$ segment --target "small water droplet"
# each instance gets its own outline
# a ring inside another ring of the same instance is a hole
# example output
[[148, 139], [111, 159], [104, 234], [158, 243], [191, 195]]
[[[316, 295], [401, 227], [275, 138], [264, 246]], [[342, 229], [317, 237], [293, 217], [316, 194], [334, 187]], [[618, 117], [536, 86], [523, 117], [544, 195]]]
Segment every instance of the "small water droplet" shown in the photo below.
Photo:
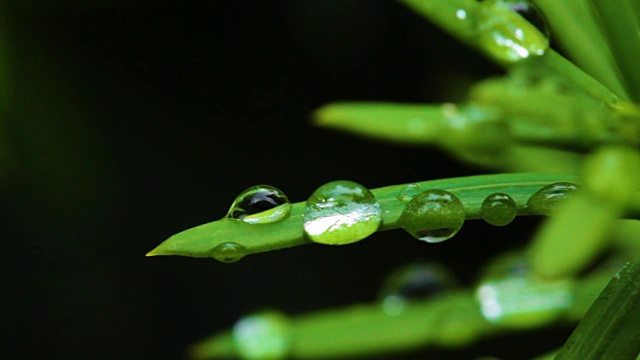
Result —
[[227, 217], [233, 219], [238, 219], [251, 224], [263, 224], [281, 221], [287, 218], [290, 214], [291, 203], [285, 194], [280, 190], [274, 187], [266, 185], [259, 185], [250, 188], [244, 191], [236, 198], [228, 212]]
[[236, 243], [230, 242], [226, 242], [221, 244], [220, 244], [213, 248], [211, 254], [212, 257], [221, 262], [227, 263], [231, 263], [236, 262], [242, 259], [246, 254], [246, 250], [243, 246]]
[[498, 59], [507, 62], [516, 62], [530, 57], [543, 55], [549, 47], [549, 39], [550, 33], [548, 24], [542, 12], [532, 1], [518, 0], [488, 0], [480, 2], [478, 29], [479, 42], [482, 48]]
[[384, 299], [388, 296], [396, 296], [408, 300], [425, 299], [442, 293], [454, 287], [456, 282], [452, 275], [445, 267], [434, 263], [425, 262], [423, 263], [414, 263], [403, 266], [391, 273], [385, 280], [380, 292], [380, 298]]
[[503, 5], [514, 11], [533, 25], [549, 40], [551, 33], [548, 21], [542, 10], [531, 0], [502, 0]]
[[417, 239], [428, 242], [433, 243], [444, 241], [454, 236], [461, 228], [465, 219], [464, 207], [458, 198], [452, 193], [441, 190], [428, 190], [416, 196], [407, 204], [398, 221], [399, 225]]
[[495, 226], [503, 226], [507, 225], [513, 221], [517, 214], [517, 209], [515, 201], [508, 195], [503, 193], [495, 193], [488, 196], [483, 202], [481, 206], [481, 217], [488, 223]]
[[379, 294], [384, 311], [389, 315], [398, 315], [404, 311], [408, 303], [412, 301], [423, 301], [430, 298], [441, 295], [457, 286], [457, 282], [452, 273], [442, 265], [430, 262], [422, 262], [404, 265], [392, 272], [384, 281]]
[[423, 192], [422, 191], [422, 190], [418, 184], [413, 183], [405, 186], [402, 189], [396, 198], [401, 201], [407, 202], [409, 201], [415, 196]]
[[232, 333], [235, 348], [242, 359], [260, 360], [273, 359], [284, 359], [289, 357], [291, 346], [291, 325], [287, 317], [279, 312], [270, 310], [260, 312], [243, 317], [233, 326]]
[[572, 192], [576, 190], [577, 188], [575, 184], [568, 182], [558, 182], [545, 186], [533, 195], [531, 197], [528, 201], [526, 206], [529, 212], [536, 214], [547, 215], [551, 214], [560, 204], [570, 198]]
[[316, 189], [306, 202], [303, 214], [304, 220], [303, 226], [306, 234], [310, 240], [318, 243], [336, 245], [349, 244], [363, 239], [376, 232], [381, 223], [381, 208], [374, 196], [368, 189], [357, 183], [345, 180], [329, 182]]

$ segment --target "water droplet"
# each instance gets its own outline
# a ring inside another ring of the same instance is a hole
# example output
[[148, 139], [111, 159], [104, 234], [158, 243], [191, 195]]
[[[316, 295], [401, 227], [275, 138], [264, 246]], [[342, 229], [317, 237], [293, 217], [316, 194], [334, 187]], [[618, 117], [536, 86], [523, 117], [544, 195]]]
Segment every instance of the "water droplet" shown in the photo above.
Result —
[[422, 190], [418, 184], [412, 183], [413, 184], [409, 184], [402, 188], [402, 189], [396, 198], [401, 201], [407, 202], [409, 201], [415, 196], [423, 192], [422, 191]]
[[531, 0], [501, 0], [502, 4], [518, 14], [538, 29], [539, 32], [549, 39], [551, 34], [549, 23], [541, 9]]
[[288, 358], [290, 352], [291, 342], [291, 324], [285, 315], [275, 311], [263, 311], [242, 318], [233, 326], [232, 333], [234, 345], [241, 358], [251, 360], [283, 359]]
[[413, 299], [424, 299], [441, 293], [453, 287], [456, 282], [452, 275], [445, 267], [438, 264], [427, 262], [422, 263], [414, 263], [403, 266], [391, 273], [385, 280], [381, 289], [380, 294], [381, 298], [391, 295], [394, 295], [408, 300]]
[[489, 195], [483, 202], [481, 206], [481, 217], [488, 223], [495, 226], [503, 226], [507, 225], [513, 221], [517, 214], [517, 209], [515, 201], [508, 195], [503, 193], [494, 193], [496, 194]]
[[236, 262], [243, 258], [246, 254], [246, 250], [243, 246], [236, 243], [230, 242], [226, 242], [221, 244], [220, 244], [213, 248], [211, 254], [212, 257], [221, 262], [227, 263], [231, 263]]
[[524, 253], [520, 252], [515, 252], [502, 255], [495, 259], [484, 269], [476, 290], [476, 297], [480, 304], [482, 314], [488, 321], [510, 328], [530, 328], [547, 324], [563, 314], [572, 303], [573, 299], [572, 280], [567, 279], [555, 280], [547, 280], [537, 277], [531, 270]]
[[526, 206], [529, 212], [536, 214], [547, 215], [551, 214], [562, 202], [566, 201], [577, 188], [575, 184], [568, 182], [558, 182], [545, 186], [533, 195], [531, 197], [528, 201]]
[[479, 42], [482, 48], [496, 58], [506, 62], [516, 62], [530, 57], [543, 55], [549, 47], [549, 26], [543, 14], [531, 1], [519, 0], [488, 0], [480, 2], [478, 18], [478, 32]]
[[238, 219], [251, 224], [263, 224], [281, 221], [287, 218], [290, 214], [291, 203], [285, 194], [280, 190], [274, 187], [266, 185], [258, 185], [250, 188], [244, 191], [236, 198], [228, 212], [227, 218]]
[[306, 202], [303, 215], [304, 219], [303, 227], [306, 234], [312, 241], [324, 244], [339, 245], [352, 243], [363, 239], [376, 232], [381, 223], [381, 210], [380, 205], [371, 192], [360, 184], [350, 181], [334, 181], [323, 185], [314, 191]]
[[425, 262], [423, 263], [414, 263], [403, 266], [391, 273], [385, 280], [381, 289], [379, 297], [382, 301], [385, 312], [391, 315], [396, 315], [403, 311], [405, 306], [408, 301], [423, 300], [440, 295], [455, 287], [457, 283], [452, 274], [444, 267], [438, 264]]
[[398, 221], [399, 225], [417, 239], [433, 243], [444, 241], [454, 236], [461, 228], [465, 219], [464, 207], [458, 198], [452, 193], [441, 190], [428, 190], [416, 196], [407, 204]]

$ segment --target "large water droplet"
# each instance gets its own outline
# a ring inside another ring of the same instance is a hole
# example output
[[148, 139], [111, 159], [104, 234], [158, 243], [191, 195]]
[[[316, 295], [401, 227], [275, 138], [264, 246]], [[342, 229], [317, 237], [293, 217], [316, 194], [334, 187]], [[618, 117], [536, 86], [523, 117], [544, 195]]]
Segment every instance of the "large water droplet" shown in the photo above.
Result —
[[495, 57], [506, 62], [516, 62], [530, 57], [543, 55], [549, 47], [549, 28], [543, 14], [531, 1], [517, 0], [489, 0], [480, 2], [479, 7], [478, 37], [481, 47]]
[[441, 190], [428, 190], [416, 196], [407, 204], [398, 221], [399, 225], [417, 239], [433, 243], [444, 241], [454, 236], [461, 228], [465, 219], [464, 207], [458, 198], [452, 193]]
[[286, 219], [290, 214], [291, 205], [286, 195], [280, 190], [274, 187], [266, 185], [258, 185], [250, 188], [244, 191], [236, 198], [228, 212], [227, 218], [238, 219], [251, 224], [263, 224], [277, 222]]
[[218, 245], [212, 249], [211, 254], [212, 257], [221, 262], [228, 263], [236, 262], [243, 258], [246, 254], [246, 250], [243, 246], [236, 243], [230, 242], [226, 242]]
[[513, 221], [517, 214], [517, 209], [515, 201], [508, 195], [503, 193], [495, 193], [488, 196], [483, 202], [481, 206], [481, 217], [488, 223], [495, 226], [503, 226], [507, 225]]
[[401, 201], [407, 202], [411, 200], [413, 197], [423, 192], [421, 188], [418, 184], [412, 183], [413, 184], [408, 184], [402, 188], [402, 189], [396, 198]]
[[310, 240], [318, 243], [336, 245], [349, 244], [363, 239], [376, 232], [381, 223], [381, 210], [380, 205], [371, 192], [360, 184], [350, 181], [334, 181], [321, 186], [315, 190], [306, 203], [303, 215], [304, 219], [303, 227], [306, 234]]
[[291, 325], [286, 316], [278, 312], [272, 311], [263, 311], [242, 318], [233, 326], [232, 333], [235, 348], [242, 359], [253, 360], [271, 360], [288, 358], [291, 346]]
[[558, 182], [545, 186], [533, 195], [531, 196], [526, 205], [529, 212], [536, 214], [549, 215], [563, 202], [566, 201], [577, 188], [575, 184], [568, 182]]

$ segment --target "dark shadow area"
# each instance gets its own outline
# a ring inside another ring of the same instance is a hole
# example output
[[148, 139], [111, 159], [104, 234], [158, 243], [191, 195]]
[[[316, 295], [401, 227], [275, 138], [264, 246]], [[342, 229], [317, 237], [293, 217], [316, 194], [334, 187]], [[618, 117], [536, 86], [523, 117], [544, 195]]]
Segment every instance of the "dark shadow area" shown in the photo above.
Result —
[[[376, 234], [369, 240], [346, 247], [307, 246], [249, 257], [236, 264], [222, 264], [211, 260], [180, 258], [144, 258], [144, 254], [173, 233], [223, 217], [237, 193], [255, 184], [270, 184], [283, 190], [293, 202], [304, 201], [315, 188], [330, 180], [349, 179], [371, 187], [483, 173], [483, 169], [464, 166], [438, 149], [403, 148], [312, 127], [308, 118], [313, 110], [329, 102], [341, 100], [417, 102], [443, 102], [463, 99], [468, 84], [500, 71], [398, 3], [374, 0], [201, 2], [101, 1], [88, 5], [78, 1], [63, 1], [55, 6], [43, 1], [15, 1], [4, 4], [2, 36], [7, 45], [8, 95], [1, 125], [10, 160], [0, 176], [1, 216], [8, 294], [5, 320], [21, 358], [81, 359], [181, 359], [188, 344], [229, 327], [241, 316], [258, 308], [271, 307], [295, 314], [373, 300], [384, 275], [402, 263], [423, 258], [439, 259], [469, 284], [488, 255], [528, 240], [536, 220], [527, 218], [500, 230], [481, 223], [468, 224], [455, 239], [435, 246], [417, 242], [401, 230]], [[468, 351], [422, 352], [415, 357], [456, 358], [493, 355], [492, 349], [480, 346]], [[512, 358], [507, 351], [518, 341], [492, 343], [505, 348], [494, 354]]]

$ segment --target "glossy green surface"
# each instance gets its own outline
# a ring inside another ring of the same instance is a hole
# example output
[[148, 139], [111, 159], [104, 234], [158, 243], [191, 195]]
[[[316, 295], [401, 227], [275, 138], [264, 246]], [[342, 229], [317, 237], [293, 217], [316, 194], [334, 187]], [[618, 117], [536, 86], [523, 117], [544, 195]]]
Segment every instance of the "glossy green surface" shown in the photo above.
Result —
[[[210, 257], [212, 249], [223, 243], [232, 242], [242, 246], [246, 251], [246, 255], [313, 243], [304, 236], [303, 221], [305, 203], [299, 202], [292, 204], [290, 217], [277, 223], [255, 225], [225, 218], [186, 230], [171, 237], [147, 254], [148, 256], [167, 255], [174, 255], [196, 257]], [[444, 190], [452, 193], [463, 203], [466, 220], [481, 219], [481, 205], [486, 197], [497, 192], [509, 193], [515, 201], [520, 213], [531, 214], [525, 208], [526, 203], [533, 194], [548, 184], [563, 181], [575, 181], [577, 177], [569, 175], [534, 174], [501, 174], [497, 175], [485, 175], [419, 182], [415, 183], [425, 190]], [[370, 190], [380, 204], [382, 221], [381, 231], [400, 228], [398, 221], [407, 203], [396, 198], [406, 184], [385, 187]]]
[[[291, 347], [272, 358], [340, 358], [373, 355], [431, 345], [458, 347], [513, 329], [524, 330], [579, 320], [594, 302], [593, 307], [557, 358], [578, 359], [605, 358], [633, 360], [639, 356], [640, 322], [637, 316], [640, 290], [637, 259], [616, 275], [600, 297], [596, 296], [615, 272], [605, 266], [584, 272], [606, 253], [626, 260], [639, 252], [640, 210], [640, 96], [640, 72], [635, 71], [640, 43], [640, 1], [563, 1], [539, 0], [532, 2], [544, 12], [551, 29], [551, 38], [567, 57], [549, 47], [549, 35], [512, 10], [508, 5], [523, 2], [507, 0], [400, 0], [405, 5], [506, 70], [503, 76], [481, 80], [469, 88], [469, 97], [461, 103], [423, 104], [367, 102], [335, 102], [319, 108], [313, 115], [315, 125], [403, 145], [437, 147], [470, 164], [493, 170], [500, 174], [463, 177], [395, 185], [370, 190], [379, 207], [381, 224], [364, 221], [366, 230], [339, 230], [350, 236], [326, 236], [327, 230], [305, 235], [305, 222], [316, 219], [304, 214], [321, 212], [300, 202], [291, 205], [290, 217], [276, 223], [248, 224], [227, 218], [183, 231], [166, 240], [147, 255], [211, 256], [211, 249], [232, 242], [241, 246], [245, 255], [312, 243], [309, 238], [325, 244], [345, 244], [358, 241], [375, 232], [403, 228], [419, 239], [421, 231], [451, 230], [438, 241], [454, 236], [464, 221], [482, 219], [495, 226], [507, 225], [518, 215], [552, 216], [538, 228], [523, 255], [490, 265], [475, 287], [418, 302], [364, 304], [291, 317]], [[228, 331], [194, 345], [195, 359], [245, 356]], [[425, 194], [452, 194], [437, 206], [438, 201]], [[333, 224], [339, 224], [351, 211], [333, 212], [339, 216]], [[266, 332], [281, 340], [282, 330]], [[550, 359], [557, 355], [555, 350], [539, 358]]]

